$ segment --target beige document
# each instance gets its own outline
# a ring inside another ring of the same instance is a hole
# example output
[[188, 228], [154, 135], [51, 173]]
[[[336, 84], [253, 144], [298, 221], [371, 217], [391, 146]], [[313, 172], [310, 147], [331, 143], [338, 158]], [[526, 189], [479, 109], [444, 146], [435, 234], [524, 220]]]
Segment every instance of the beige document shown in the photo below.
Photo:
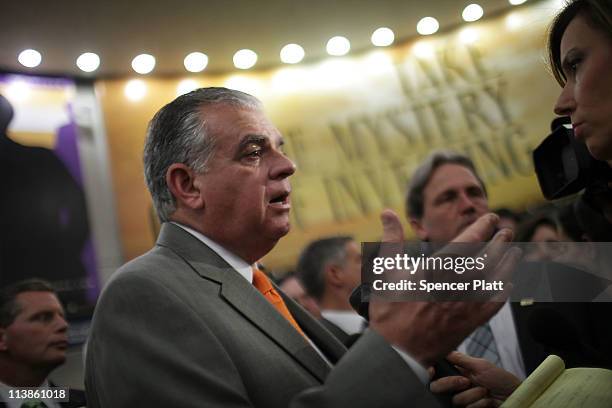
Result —
[[529, 376], [500, 407], [505, 408], [612, 408], [612, 370], [596, 368], [574, 368], [566, 370], [563, 360], [557, 356], [551, 355]]

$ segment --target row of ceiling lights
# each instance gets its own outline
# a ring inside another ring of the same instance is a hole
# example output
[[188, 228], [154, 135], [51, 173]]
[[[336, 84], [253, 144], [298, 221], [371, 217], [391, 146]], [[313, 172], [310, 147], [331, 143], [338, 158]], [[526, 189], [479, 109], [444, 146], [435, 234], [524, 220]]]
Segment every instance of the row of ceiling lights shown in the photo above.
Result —
[[[305, 55], [305, 51], [300, 45], [291, 43], [284, 46], [280, 52], [280, 58], [283, 63], [294, 64], [301, 62]], [[196, 73], [204, 70], [208, 64], [208, 56], [201, 52], [193, 52], [184, 57], [184, 66], [187, 71]], [[350, 52], [350, 42], [346, 37], [336, 36], [328, 40], [326, 47], [327, 53], [332, 56], [342, 56]], [[257, 55], [253, 50], [243, 49], [236, 52], [233, 57], [234, 66], [239, 69], [250, 69], [257, 63]], [[156, 63], [155, 57], [149, 54], [140, 54], [133, 59], [131, 66], [136, 73], [147, 74], [153, 71]], [[100, 65], [100, 57], [96, 54], [89, 51], [80, 55], [76, 61], [77, 67], [87, 73], [94, 72]], [[381, 27], [374, 31], [371, 37], [371, 41], [374, 46], [383, 47], [391, 45], [394, 41], [394, 34], [392, 30], [386, 27]], [[39, 66], [42, 61], [41, 53], [33, 49], [28, 49], [21, 52], [18, 56], [18, 60], [24, 67], [33, 68]], [[424, 17], [417, 24], [417, 32], [421, 35], [430, 35], [436, 33], [439, 28], [439, 23], [434, 17]], [[467, 22], [477, 21], [483, 16], [484, 10], [480, 5], [473, 3], [465, 7], [462, 13], [463, 20]], [[508, 0], [511, 5], [520, 5], [528, 0]]]

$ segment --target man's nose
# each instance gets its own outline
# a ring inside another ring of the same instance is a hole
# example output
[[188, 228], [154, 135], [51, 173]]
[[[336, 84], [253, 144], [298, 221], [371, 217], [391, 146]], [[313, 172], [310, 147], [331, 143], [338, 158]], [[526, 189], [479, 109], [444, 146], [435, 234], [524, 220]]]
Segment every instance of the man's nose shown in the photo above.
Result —
[[59, 332], [66, 332], [68, 328], [68, 324], [66, 320], [63, 316], [59, 315], [58, 315], [56, 319], [56, 324], [58, 333]]
[[294, 174], [296, 170], [296, 166], [294, 162], [288, 157], [283, 153], [279, 151], [277, 159], [270, 169], [270, 177], [273, 179], [283, 179], [289, 177]]
[[461, 213], [468, 213], [473, 212], [476, 210], [475, 205], [473, 198], [469, 196], [466, 192], [461, 192], [459, 195], [459, 204]]

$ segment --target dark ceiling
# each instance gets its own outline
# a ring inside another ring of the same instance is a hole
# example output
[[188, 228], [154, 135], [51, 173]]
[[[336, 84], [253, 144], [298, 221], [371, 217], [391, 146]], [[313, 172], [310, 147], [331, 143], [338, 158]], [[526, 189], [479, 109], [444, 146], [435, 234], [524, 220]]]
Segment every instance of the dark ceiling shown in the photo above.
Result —
[[[141, 53], [151, 53], [157, 58], [157, 65], [152, 75], [175, 75], [188, 73], [183, 66], [183, 57], [194, 50], [208, 54], [209, 63], [204, 73], [235, 72], [232, 61], [233, 53], [242, 48], [249, 48], [257, 52], [259, 57], [255, 70], [280, 65], [279, 52], [283, 45], [294, 42], [302, 45], [306, 52], [305, 63], [326, 56], [325, 45], [329, 38], [341, 34], [351, 40], [351, 53], [371, 48], [370, 35], [377, 27], [386, 26], [395, 31], [396, 43], [416, 36], [416, 23], [421, 17], [432, 16], [439, 19], [441, 30], [462, 23], [461, 12], [472, 1], [442, 0], [413, 1], [401, 0], [269, 0], [264, 1], [244, 0], [189, 0], [167, 1], [159, 0], [89, 1], [85, 0], [33, 1], [6, 0], [0, 15], [0, 69], [9, 71], [86, 76], [75, 65], [76, 58], [85, 51], [97, 52], [101, 59], [101, 67], [92, 75], [99, 77], [126, 76], [136, 75], [131, 68], [131, 59]], [[43, 59], [41, 66], [29, 69], [17, 63], [17, 55], [25, 48], [34, 48], [42, 53]], [[475, 0], [483, 7], [486, 17], [512, 7], [507, 0]]]

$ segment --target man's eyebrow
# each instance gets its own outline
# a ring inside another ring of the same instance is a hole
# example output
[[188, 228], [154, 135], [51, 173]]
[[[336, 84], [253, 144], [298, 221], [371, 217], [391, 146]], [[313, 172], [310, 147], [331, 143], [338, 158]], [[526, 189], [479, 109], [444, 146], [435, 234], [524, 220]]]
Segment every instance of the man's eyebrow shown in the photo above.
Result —
[[247, 134], [241, 141], [239, 145], [239, 150], [243, 150], [245, 148], [250, 144], [253, 144], [264, 145], [267, 143], [268, 137], [262, 135], [254, 134]]
[[[268, 143], [272, 143], [270, 137], [262, 135], [256, 134], [247, 134], [242, 140], [239, 145], [239, 150], [243, 150], [247, 146], [250, 144], [257, 144], [262, 146]], [[277, 147], [282, 147], [285, 143], [284, 137], [280, 136], [277, 143]]]

